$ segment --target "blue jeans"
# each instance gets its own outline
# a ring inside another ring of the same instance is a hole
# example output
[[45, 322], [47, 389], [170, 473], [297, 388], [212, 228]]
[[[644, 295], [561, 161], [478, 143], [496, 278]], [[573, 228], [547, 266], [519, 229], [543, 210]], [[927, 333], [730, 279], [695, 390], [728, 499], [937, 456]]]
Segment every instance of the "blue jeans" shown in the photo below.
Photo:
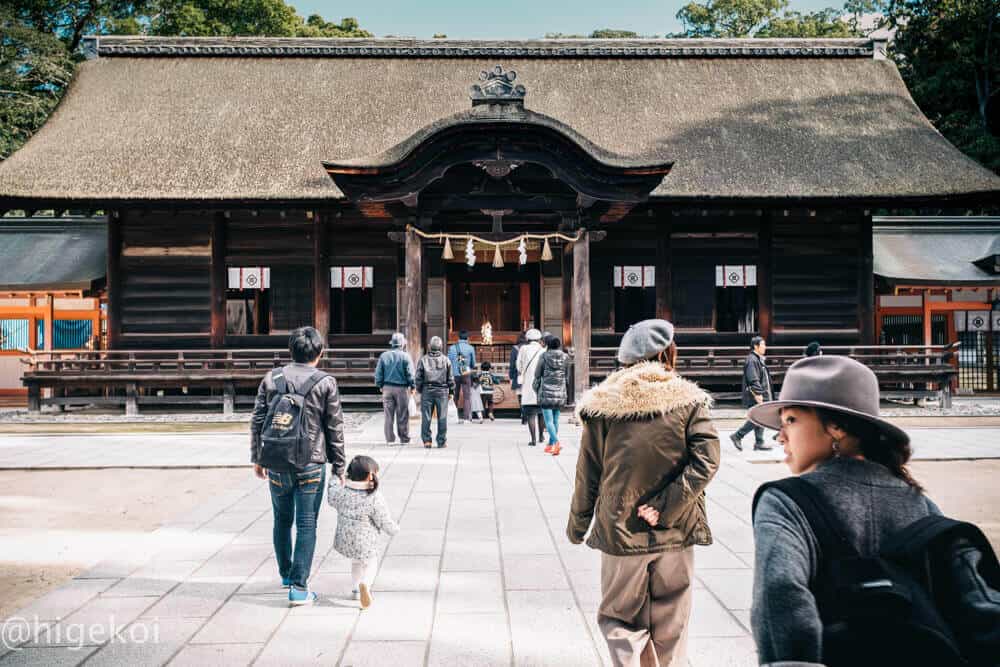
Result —
[[445, 445], [447, 438], [447, 422], [448, 394], [440, 391], [425, 390], [421, 395], [421, 442], [426, 443], [432, 442], [431, 428], [432, 412], [436, 407], [437, 413], [437, 445]]
[[[324, 492], [326, 468], [324, 464], [311, 464], [300, 470], [292, 472], [267, 471], [274, 515], [273, 542], [280, 575], [283, 579], [289, 579], [296, 588], [307, 590], [316, 541], [316, 524]], [[294, 522], [296, 529], [294, 552], [292, 545], [292, 526]]]
[[543, 408], [541, 410], [547, 432], [549, 436], [549, 444], [554, 446], [558, 441], [558, 428], [560, 412], [559, 408]]

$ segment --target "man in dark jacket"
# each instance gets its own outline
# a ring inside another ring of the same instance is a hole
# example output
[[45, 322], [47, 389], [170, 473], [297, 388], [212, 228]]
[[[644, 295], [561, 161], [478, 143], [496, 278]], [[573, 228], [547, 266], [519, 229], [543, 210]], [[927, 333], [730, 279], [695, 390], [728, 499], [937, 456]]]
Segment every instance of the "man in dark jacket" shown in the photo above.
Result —
[[375, 373], [375, 384], [382, 394], [384, 413], [384, 435], [386, 444], [391, 445], [395, 442], [394, 423], [401, 445], [409, 444], [409, 405], [410, 391], [414, 385], [414, 372], [412, 360], [406, 350], [406, 338], [399, 332], [393, 334], [390, 340], [390, 349], [380, 354]]
[[[306, 385], [318, 372], [321, 376], [305, 397], [303, 418], [312, 437], [309, 463], [300, 469], [289, 471], [268, 470], [260, 465], [263, 432], [270, 402], [277, 392], [274, 371], [268, 373], [260, 384], [250, 423], [251, 433], [251, 461], [259, 478], [269, 480], [274, 518], [273, 543], [282, 584], [289, 587], [289, 602], [293, 605], [311, 605], [317, 596], [307, 588], [316, 542], [316, 526], [325, 484], [325, 463], [331, 463], [331, 474], [343, 478], [345, 466], [344, 435], [344, 420], [336, 380], [316, 368], [324, 347], [321, 335], [313, 327], [302, 327], [292, 332], [288, 344], [294, 362], [279, 370], [289, 389]], [[297, 527], [293, 554], [291, 532], [293, 521]]]
[[443, 343], [440, 337], [434, 335], [429, 342], [429, 352], [418, 361], [415, 377], [416, 389], [421, 396], [421, 439], [426, 449], [432, 447], [431, 432], [432, 411], [437, 410], [437, 447], [445, 447], [447, 438], [447, 409], [449, 397], [455, 390], [455, 381], [450, 359], [442, 353]]
[[[751, 352], [745, 361], [742, 384], [742, 403], [744, 408], [750, 408], [756, 405], [773, 399], [773, 394], [770, 374], [766, 366], [766, 342], [761, 336], [755, 336], [751, 341]], [[757, 426], [748, 420], [735, 432], [729, 437], [738, 451], [742, 451], [742, 439], [753, 429], [755, 436], [754, 450], [761, 451], [767, 451], [773, 448], [769, 445], [765, 444], [763, 427]]]

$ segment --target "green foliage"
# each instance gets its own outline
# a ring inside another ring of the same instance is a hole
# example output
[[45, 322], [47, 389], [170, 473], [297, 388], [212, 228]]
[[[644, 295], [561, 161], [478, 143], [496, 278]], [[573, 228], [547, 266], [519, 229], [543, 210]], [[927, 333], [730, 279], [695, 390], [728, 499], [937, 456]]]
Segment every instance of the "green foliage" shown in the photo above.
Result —
[[0, 161], [8, 156], [39, 128], [58, 103], [73, 74], [73, 63], [64, 43], [54, 35], [41, 32], [18, 21], [8, 8], [0, 11], [0, 98]]
[[58, 103], [73, 75], [81, 38], [89, 34], [151, 34], [165, 36], [232, 36], [373, 37], [372, 33], [361, 28], [356, 18], [344, 18], [338, 23], [328, 22], [316, 13], [304, 19], [282, 0], [0, 0], [0, 157], [1, 161], [24, 143], [43, 123]]
[[990, 134], [986, 126], [986, 105], [992, 96], [997, 101], [1000, 75], [1000, 0], [891, 0], [887, 9], [890, 23], [897, 29], [891, 53], [918, 106], [946, 138], [978, 162], [1000, 174], [1000, 139]]
[[590, 38], [599, 39], [597, 38], [610, 39], [632, 39], [638, 37], [637, 33], [632, 31], [604, 28], [606, 29], [601, 29], [595, 30], [590, 34]]
[[831, 8], [803, 14], [795, 11], [787, 11], [780, 17], [771, 18], [754, 36], [758, 37], [785, 38], [828, 38], [851, 37], [856, 36], [855, 30], [850, 23], [841, 20], [841, 12]]
[[788, 0], [708, 0], [705, 4], [691, 2], [680, 10], [676, 16], [684, 28], [683, 37], [734, 38], [753, 36], [788, 5]]

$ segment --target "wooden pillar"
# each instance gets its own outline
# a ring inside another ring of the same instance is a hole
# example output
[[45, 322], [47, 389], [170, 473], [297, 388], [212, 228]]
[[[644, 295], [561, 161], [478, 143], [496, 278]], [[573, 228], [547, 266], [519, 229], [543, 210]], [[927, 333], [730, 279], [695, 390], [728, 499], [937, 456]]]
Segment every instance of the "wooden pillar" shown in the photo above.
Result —
[[126, 417], [131, 417], [139, 415], [138, 402], [138, 386], [134, 383], [128, 383], [126, 386], [126, 400], [125, 413]]
[[28, 399], [28, 410], [32, 413], [39, 413], [41, 410], [41, 390], [39, 384], [32, 382], [27, 385]]
[[124, 213], [117, 211], [112, 211], [108, 219], [108, 233], [107, 270], [107, 346], [110, 351], [121, 347], [121, 330], [122, 314], [121, 309], [123, 285], [123, 278], [121, 268], [122, 238], [122, 226], [124, 222]]
[[574, 353], [574, 384], [575, 400], [579, 400], [589, 386], [591, 331], [591, 297], [589, 232], [584, 230], [579, 241], [573, 244], [572, 336]]
[[422, 245], [421, 238], [412, 230], [407, 230], [405, 240], [405, 278], [406, 330], [404, 334], [407, 340], [408, 350], [415, 363], [422, 356], [423, 348], [423, 343], [421, 335], [424, 316]]
[[866, 215], [859, 224], [859, 230], [858, 321], [859, 338], [862, 345], [872, 345], [877, 344], [875, 323], [873, 251], [872, 224], [871, 216]]
[[758, 298], [758, 334], [770, 343], [772, 328], [773, 301], [772, 292], [773, 281], [772, 264], [773, 240], [773, 221], [770, 214], [766, 211], [761, 221], [758, 239], [757, 292]]
[[210, 334], [210, 346], [215, 349], [224, 348], [225, 342], [227, 313], [226, 300], [226, 293], [228, 286], [228, 276], [226, 264], [226, 217], [224, 212], [217, 212], [213, 217], [211, 233], [210, 298], [211, 307], [210, 318], [211, 323]]
[[932, 343], [932, 315], [930, 295], [930, 290], [924, 290], [922, 294], [923, 337], [924, 345], [929, 347]]
[[54, 298], [52, 294], [47, 294], [45, 299], [44, 334], [44, 349], [48, 351], [54, 350]]
[[325, 216], [316, 211], [313, 217], [313, 230], [314, 250], [313, 254], [314, 272], [314, 327], [319, 331], [325, 343], [328, 335], [330, 320], [330, 297], [331, 286], [329, 252], [329, 233]]
[[562, 304], [563, 313], [562, 342], [564, 347], [573, 347], [573, 341], [573, 274], [573, 244], [566, 244], [561, 254], [563, 299]]
[[670, 259], [671, 255], [671, 245], [670, 228], [669, 225], [657, 230], [655, 269], [655, 290], [656, 300], [655, 309], [656, 317], [670, 321], [672, 317], [672, 280]]
[[225, 382], [223, 388], [223, 414], [227, 416], [232, 415], [235, 410], [235, 386], [233, 382]]

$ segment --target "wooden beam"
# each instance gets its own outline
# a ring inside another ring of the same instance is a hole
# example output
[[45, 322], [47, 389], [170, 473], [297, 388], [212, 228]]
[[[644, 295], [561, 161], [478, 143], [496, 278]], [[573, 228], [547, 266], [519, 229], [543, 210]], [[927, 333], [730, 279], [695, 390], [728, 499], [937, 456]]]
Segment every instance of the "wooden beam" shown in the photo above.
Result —
[[572, 321], [573, 307], [573, 261], [572, 244], [565, 244], [561, 253], [562, 275], [562, 311], [563, 315], [562, 342], [564, 347], [571, 347], [573, 343], [573, 325]]
[[[325, 212], [317, 212], [313, 217], [314, 308], [314, 326], [319, 332], [325, 343], [329, 332], [331, 289], [329, 246], [329, 228]], [[369, 317], [375, 317], [371, 313]]]
[[579, 400], [589, 386], [591, 333], [591, 297], [589, 233], [584, 230], [581, 239], [572, 244], [573, 250], [573, 284], [572, 335], [574, 354], [574, 400]]
[[213, 216], [210, 241], [211, 253], [210, 276], [210, 344], [212, 348], [219, 349], [225, 347], [226, 323], [226, 291], [228, 287], [228, 276], [226, 264], [226, 219], [222, 213], [218, 212]]
[[669, 221], [664, 227], [658, 230], [656, 242], [655, 277], [655, 309], [656, 317], [670, 321], [672, 320], [672, 298], [671, 249], [670, 228]]
[[924, 293], [922, 302], [923, 334], [924, 344], [929, 347], [932, 343], [932, 303], [929, 298], [930, 294]]
[[119, 211], [112, 211], [108, 218], [107, 284], [107, 349], [117, 349], [120, 345], [121, 338], [123, 277], [121, 271], [122, 227], [124, 223], [124, 213]]
[[857, 327], [859, 331], [860, 345], [871, 345], [876, 343], [875, 325], [873, 247], [873, 237], [872, 220], [870, 216], [865, 216], [859, 224], [858, 306], [857, 321]]
[[415, 364], [422, 355], [423, 345], [421, 334], [424, 317], [423, 275], [422, 248], [421, 239], [413, 230], [406, 231], [405, 244], [405, 292], [404, 296], [407, 314], [405, 335], [407, 339], [408, 347], [411, 356]]
[[773, 222], [771, 214], [762, 216], [758, 237], [757, 291], [758, 301], [758, 327], [759, 333], [764, 339], [769, 339], [772, 333], [773, 311], [772, 285], [773, 281], [772, 265], [773, 235]]
[[44, 320], [44, 349], [50, 351], [54, 349], [54, 300], [52, 295], [47, 295], [46, 300]]

